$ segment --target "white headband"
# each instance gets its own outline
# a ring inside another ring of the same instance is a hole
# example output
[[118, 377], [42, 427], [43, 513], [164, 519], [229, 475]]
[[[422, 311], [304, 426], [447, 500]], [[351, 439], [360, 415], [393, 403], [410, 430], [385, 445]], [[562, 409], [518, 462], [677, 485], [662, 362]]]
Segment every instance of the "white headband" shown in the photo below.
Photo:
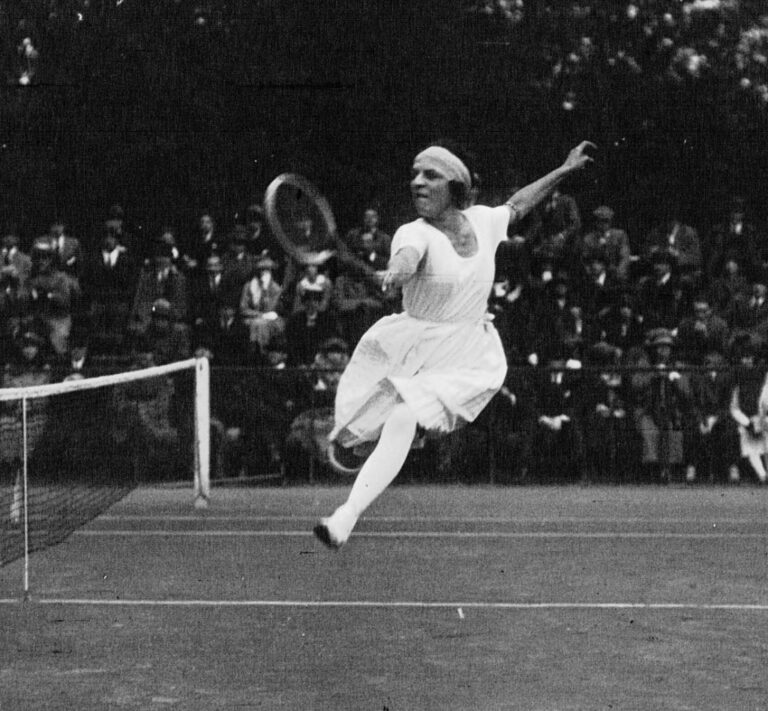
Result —
[[415, 160], [424, 159], [431, 161], [449, 181], [457, 181], [462, 183], [469, 189], [472, 183], [470, 172], [464, 163], [453, 153], [449, 150], [440, 146], [430, 146], [418, 154]]

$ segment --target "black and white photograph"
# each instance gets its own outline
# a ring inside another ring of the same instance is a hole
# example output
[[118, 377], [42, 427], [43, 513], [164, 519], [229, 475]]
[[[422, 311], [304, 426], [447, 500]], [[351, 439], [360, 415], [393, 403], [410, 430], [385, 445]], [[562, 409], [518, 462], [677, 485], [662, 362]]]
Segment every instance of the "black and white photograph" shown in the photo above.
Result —
[[768, 705], [768, 8], [759, 0], [0, 0], [0, 711], [763, 711]]

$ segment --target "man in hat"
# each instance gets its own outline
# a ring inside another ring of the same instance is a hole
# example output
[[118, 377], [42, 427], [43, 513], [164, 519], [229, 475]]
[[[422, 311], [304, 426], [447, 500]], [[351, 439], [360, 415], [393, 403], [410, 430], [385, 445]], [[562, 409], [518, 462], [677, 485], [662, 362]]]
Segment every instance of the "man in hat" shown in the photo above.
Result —
[[742, 261], [743, 271], [749, 280], [755, 278], [756, 271], [759, 267], [758, 236], [756, 227], [748, 217], [744, 198], [740, 196], [732, 196], [728, 214], [725, 220], [714, 226], [706, 242], [709, 247], [709, 252], [706, 264], [706, 271], [710, 279], [717, 277], [722, 273], [724, 263], [729, 254], [738, 254]]
[[567, 274], [561, 270], [544, 289], [544, 297], [542, 301], [539, 326], [535, 336], [529, 361], [534, 364], [560, 358], [570, 346], [590, 339], [591, 337], [578, 296], [572, 288], [571, 281]]
[[644, 339], [643, 321], [637, 307], [637, 298], [632, 288], [626, 287], [619, 291], [614, 302], [603, 320], [600, 338], [623, 353], [627, 352], [631, 349], [642, 346]]
[[88, 324], [91, 335], [90, 342], [91, 353], [101, 353], [118, 354], [122, 349], [136, 288], [137, 270], [135, 259], [126, 246], [120, 243], [117, 229], [105, 227], [98, 247], [87, 256], [83, 279], [83, 290], [87, 299]]
[[207, 258], [204, 270], [195, 270], [190, 272], [188, 280], [190, 295], [190, 315], [192, 327], [192, 341], [196, 347], [201, 346], [209, 340], [209, 334], [218, 327], [220, 311], [224, 302], [224, 287], [222, 279], [223, 267], [220, 255], [213, 254]]
[[691, 380], [692, 405], [695, 419], [695, 426], [686, 430], [685, 439], [686, 460], [690, 463], [686, 470], [686, 482], [693, 483], [700, 477], [704, 477], [710, 481], [725, 481], [728, 467], [738, 460], [737, 435], [735, 425], [729, 414], [732, 386], [732, 374], [725, 356], [720, 351], [709, 351], [703, 357], [703, 370], [692, 373]]
[[583, 397], [583, 375], [580, 369], [581, 364], [557, 355], [549, 360], [546, 368], [539, 370], [536, 382], [536, 396], [537, 428], [533, 450], [539, 453], [537, 464], [539, 475], [548, 481], [564, 476], [570, 480], [585, 480], [587, 476], [586, 462], [581, 412]]
[[82, 276], [83, 266], [83, 253], [80, 240], [70, 234], [64, 221], [60, 219], [54, 220], [49, 229], [49, 237], [53, 249], [57, 255], [60, 268], [79, 280]]
[[173, 255], [169, 245], [158, 240], [153, 245], [154, 249], [152, 259], [141, 269], [131, 312], [129, 328], [133, 333], [144, 333], [150, 323], [153, 306], [158, 299], [164, 299], [170, 304], [172, 317], [175, 322], [185, 323], [187, 317], [188, 299], [187, 281], [183, 273], [173, 265]]
[[589, 476], [602, 481], [623, 481], [625, 472], [619, 469], [619, 454], [630, 440], [628, 429], [629, 420], [625, 400], [625, 385], [621, 371], [618, 367], [621, 350], [604, 341], [600, 341], [592, 346], [587, 353], [587, 361], [589, 368], [584, 374], [583, 403], [583, 412], [585, 439]]
[[526, 239], [535, 257], [539, 257], [544, 254], [551, 254], [559, 266], [570, 268], [572, 252], [579, 239], [582, 225], [580, 212], [575, 199], [557, 188], [542, 202], [540, 206], [529, 215], [529, 220], [533, 223], [530, 238]]
[[[748, 315], [743, 313], [743, 307], [748, 301], [751, 308], [757, 303], [752, 301], [750, 297], [754, 296], [753, 282], [746, 278], [741, 267], [741, 257], [736, 254], [729, 254], [725, 259], [722, 273], [718, 277], [711, 281], [709, 286], [711, 302], [717, 314], [723, 318], [733, 327], [739, 325], [741, 318]], [[752, 320], [751, 316], [746, 320]], [[759, 305], [762, 306], [762, 300]]]
[[282, 274], [284, 253], [267, 227], [263, 207], [259, 204], [255, 203], [248, 206], [245, 211], [245, 224], [248, 241], [248, 251], [257, 258], [266, 257], [272, 258], [277, 264], [275, 275]]
[[703, 268], [703, 261], [700, 241], [696, 229], [683, 222], [676, 207], [670, 207], [664, 220], [653, 228], [646, 237], [642, 249], [642, 253], [647, 260], [654, 250], [668, 249], [675, 259], [680, 273], [690, 278], [697, 283], [701, 276]]
[[197, 220], [196, 231], [186, 256], [187, 264], [187, 270], [202, 270], [208, 257], [214, 254], [223, 255], [226, 246], [219, 236], [213, 215], [207, 210], [200, 213]]
[[693, 300], [693, 315], [682, 319], [678, 329], [678, 345], [681, 353], [685, 354], [686, 361], [690, 363], [699, 363], [705, 354], [713, 352], [725, 353], [730, 330], [725, 320], [715, 315], [710, 303], [709, 297], [704, 293], [698, 293]]
[[579, 288], [579, 300], [584, 312], [585, 319], [594, 332], [600, 332], [612, 306], [616, 303], [621, 287], [621, 282], [607, 270], [608, 262], [604, 248], [595, 248], [584, 255], [586, 271], [586, 275]]
[[143, 336], [148, 349], [154, 354], [154, 362], [158, 365], [179, 361], [190, 357], [191, 352], [188, 329], [174, 320], [173, 308], [167, 299], [159, 298], [152, 304], [150, 322]]
[[386, 269], [390, 255], [391, 237], [379, 228], [380, 217], [378, 209], [369, 205], [364, 211], [361, 225], [350, 230], [346, 235], [345, 242], [355, 256], [363, 261], [375, 270], [381, 270]]
[[642, 462], [650, 479], [665, 483], [670, 480], [674, 467], [684, 462], [683, 435], [684, 429], [692, 426], [695, 421], [692, 409], [690, 379], [684, 370], [672, 359], [674, 339], [669, 329], [657, 328], [648, 331], [646, 353], [640, 354], [636, 361], [630, 364], [637, 367], [630, 380], [633, 407], [633, 420], [642, 444]]
[[222, 257], [222, 280], [224, 287], [224, 298], [227, 303], [239, 309], [243, 286], [253, 276], [259, 258], [248, 251], [248, 233], [245, 225], [236, 225], [228, 236], [226, 250]]
[[626, 281], [629, 275], [629, 270], [631, 262], [631, 252], [629, 239], [627, 233], [613, 225], [614, 213], [613, 209], [603, 204], [593, 211], [594, 223], [594, 228], [583, 237], [579, 251], [579, 258], [582, 263], [586, 262], [586, 257], [596, 249], [604, 250], [607, 263], [608, 271], [621, 281]]
[[651, 257], [653, 271], [652, 275], [641, 280], [638, 291], [638, 306], [644, 320], [645, 329], [665, 328], [671, 330], [676, 329], [685, 311], [687, 294], [673, 270], [674, 257], [668, 250], [664, 249], [654, 252]]

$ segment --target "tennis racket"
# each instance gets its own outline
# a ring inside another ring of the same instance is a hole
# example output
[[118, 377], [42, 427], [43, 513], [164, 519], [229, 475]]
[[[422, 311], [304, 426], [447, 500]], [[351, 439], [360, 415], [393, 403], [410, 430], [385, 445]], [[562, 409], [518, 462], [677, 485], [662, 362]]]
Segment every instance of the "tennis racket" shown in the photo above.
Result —
[[275, 239], [287, 255], [300, 264], [323, 264], [333, 257], [337, 258], [339, 270], [349, 270], [379, 291], [383, 274], [375, 270], [354, 254], [338, 235], [335, 218], [327, 200], [309, 180], [297, 174], [283, 173], [275, 178], [266, 189], [264, 200], [264, 212]]

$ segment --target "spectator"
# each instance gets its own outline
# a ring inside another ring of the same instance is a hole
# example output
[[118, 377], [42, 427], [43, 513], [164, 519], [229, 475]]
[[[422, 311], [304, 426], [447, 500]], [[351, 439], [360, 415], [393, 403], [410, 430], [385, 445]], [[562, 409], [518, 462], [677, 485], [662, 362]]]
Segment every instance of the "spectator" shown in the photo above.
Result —
[[684, 314], [685, 308], [685, 296], [682, 285], [673, 273], [674, 258], [668, 250], [660, 250], [652, 254], [653, 275], [642, 280], [638, 289], [639, 297], [639, 309], [644, 321], [646, 330], [661, 328], [672, 330], [676, 328]]
[[675, 260], [681, 277], [689, 278], [693, 283], [698, 283], [702, 275], [703, 269], [703, 261], [700, 241], [696, 229], [682, 221], [677, 210], [673, 209], [668, 211], [668, 217], [663, 223], [653, 228], [647, 236], [643, 248], [643, 255], [648, 261], [653, 252], [660, 250], [668, 250]]
[[732, 198], [729, 214], [726, 221], [717, 225], [713, 228], [708, 240], [710, 247], [707, 265], [707, 273], [711, 279], [722, 273], [726, 261], [730, 256], [738, 255], [743, 266], [743, 270], [748, 279], [755, 278], [759, 263], [758, 252], [758, 240], [757, 231], [754, 225], [747, 217], [745, 199], [739, 196]]
[[537, 282], [516, 270], [510, 270], [507, 275], [499, 274], [493, 286], [489, 301], [489, 311], [494, 317], [494, 322], [502, 342], [508, 362], [527, 362], [529, 357], [535, 352], [540, 342], [539, 336], [543, 319], [541, 306], [543, 291]]
[[727, 321], [732, 327], [736, 325], [735, 319], [739, 316], [735, 313], [743, 307], [743, 302], [749, 299], [751, 290], [750, 281], [742, 274], [739, 255], [729, 255], [725, 260], [722, 273], [710, 283], [711, 303], [716, 313]]
[[301, 411], [290, 424], [290, 428], [285, 449], [292, 452], [290, 467], [292, 471], [296, 469], [296, 453], [302, 452], [313, 460], [327, 463], [328, 437], [334, 425], [334, 413], [333, 406], [339, 379], [350, 358], [349, 346], [343, 339], [332, 337], [320, 343], [310, 364], [306, 365], [308, 380], [312, 389], [310, 406]]
[[544, 290], [543, 308], [535, 341], [531, 363], [544, 362], [560, 358], [567, 347], [579, 341], [590, 340], [582, 309], [572, 293], [570, 279], [561, 272]]
[[284, 253], [279, 245], [267, 227], [263, 208], [258, 204], [251, 204], [246, 208], [245, 215], [248, 252], [258, 259], [269, 257], [278, 264], [273, 274], [279, 280], [283, 277], [284, 261]]
[[[22, 417], [22, 400], [0, 402], [0, 479], [4, 488], [14, 491], [10, 511], [10, 523], [17, 525], [23, 522], [22, 507], [22, 464], [25, 453], [29, 457], [35, 454], [47, 424], [48, 398], [33, 398], [27, 403], [26, 418]], [[46, 339], [36, 331], [26, 331], [13, 342], [13, 358], [5, 364], [0, 377], [0, 388], [27, 387], [48, 384], [52, 378], [50, 364], [46, 356], [48, 349]]]
[[14, 235], [6, 235], [3, 240], [3, 265], [0, 269], [0, 365], [9, 361], [14, 355], [15, 349], [13, 345], [15, 340], [20, 333], [24, 318], [28, 315], [29, 307], [29, 300], [26, 286], [31, 272], [32, 264], [31, 258], [18, 250], [18, 238]]
[[369, 206], [363, 213], [362, 225], [351, 229], [347, 234], [345, 240], [346, 244], [355, 256], [363, 261], [375, 270], [381, 270], [386, 269], [389, 259], [390, 253], [391, 237], [379, 228], [380, 215], [377, 209]]
[[227, 304], [239, 309], [244, 285], [253, 276], [258, 259], [248, 251], [248, 237], [246, 228], [242, 225], [236, 225], [228, 238], [226, 250], [222, 258], [222, 281], [224, 292], [221, 296]]
[[173, 321], [183, 322], [187, 319], [188, 299], [187, 281], [183, 273], [172, 264], [172, 252], [167, 244], [157, 241], [154, 245], [154, 253], [152, 259], [144, 265], [140, 272], [132, 307], [129, 328], [134, 333], [143, 334], [150, 324], [153, 304], [159, 299], [164, 299], [170, 304]]
[[152, 351], [155, 363], [161, 365], [186, 359], [190, 357], [191, 353], [188, 330], [186, 326], [175, 321], [172, 305], [165, 299], [159, 298], [152, 304], [150, 322], [143, 335], [144, 343]]
[[758, 335], [768, 335], [768, 290], [765, 284], [758, 282], [752, 283], [751, 295], [748, 299], [741, 296], [733, 300], [730, 311], [731, 319], [731, 324], [734, 329], [751, 331]]
[[534, 440], [537, 428], [536, 393], [528, 368], [518, 362], [508, 370], [505, 382], [500, 391], [489, 404], [489, 445], [492, 449], [492, 479], [499, 484], [526, 483], [529, 479], [532, 464]]
[[291, 366], [305, 365], [312, 362], [323, 341], [332, 336], [335, 329], [329, 308], [332, 291], [332, 284], [329, 278], [318, 270], [317, 265], [307, 265], [304, 269], [303, 275], [296, 285], [293, 310], [288, 319], [286, 328], [288, 347], [288, 361]]
[[248, 329], [251, 350], [260, 357], [264, 355], [267, 346], [273, 338], [283, 335], [285, 331], [285, 321], [277, 312], [283, 288], [273, 279], [273, 274], [278, 265], [275, 261], [268, 257], [263, 257], [257, 262], [254, 273], [244, 285], [241, 294], [239, 306], [239, 316]]
[[160, 230], [159, 242], [167, 247], [170, 253], [172, 265], [181, 271], [186, 269], [190, 262], [188, 255], [182, 253], [179, 248], [173, 228], [169, 226], [165, 226]]
[[629, 363], [638, 369], [631, 376], [632, 401], [634, 406], [633, 418], [636, 430], [641, 439], [642, 448], [641, 461], [649, 478], [666, 483], [671, 479], [672, 467], [683, 464], [683, 431], [688, 421], [693, 420], [689, 377], [672, 359], [673, 338], [668, 329], [659, 328], [649, 331], [647, 342], [648, 353], [640, 352]]
[[219, 307], [217, 321], [212, 323], [203, 331], [198, 331], [197, 338], [195, 342], [196, 349], [202, 349], [211, 359], [216, 366], [231, 367], [241, 367], [254, 364], [251, 358], [253, 354], [250, 351], [250, 335], [247, 327], [239, 317], [236, 308], [226, 303], [222, 303]]
[[52, 379], [56, 382], [84, 379], [83, 378], [98, 374], [90, 368], [88, 345], [88, 334], [84, 333], [74, 333], [70, 346], [70, 350], [67, 358], [61, 361], [54, 373]]
[[735, 427], [729, 413], [732, 388], [732, 377], [727, 367], [727, 360], [721, 352], [708, 352], [703, 357], [703, 371], [692, 373], [692, 402], [695, 420], [686, 431], [685, 447], [687, 452], [686, 461], [690, 462], [686, 471], [686, 482], [692, 483], [705, 474], [710, 482], [723, 480], [728, 467], [738, 459]]
[[187, 263], [187, 269], [192, 270], [199, 268], [203, 268], [209, 256], [216, 254], [221, 255], [224, 250], [224, 246], [219, 238], [214, 218], [210, 212], [204, 211], [199, 215], [197, 223], [197, 231], [193, 239], [186, 259]]
[[2, 258], [2, 269], [5, 276], [12, 277], [23, 289], [30, 276], [32, 268], [32, 261], [29, 255], [19, 249], [19, 237], [14, 231], [10, 231], [2, 238], [2, 247], [0, 251]]
[[391, 302], [369, 278], [359, 276], [353, 270], [342, 269], [334, 281], [331, 299], [331, 307], [338, 334], [350, 344], [356, 344], [364, 332], [376, 321], [388, 311]]
[[677, 336], [678, 347], [685, 360], [690, 363], [698, 362], [703, 355], [712, 352], [725, 353], [729, 335], [729, 329], [725, 320], [715, 315], [710, 305], [708, 296], [702, 293], [695, 297], [693, 301], [693, 316], [684, 318], [680, 323]]
[[146, 258], [150, 256], [147, 249], [147, 245], [140, 243], [128, 229], [126, 223], [124, 209], [118, 204], [112, 204], [108, 211], [108, 218], [104, 225], [105, 229], [113, 232], [116, 236], [118, 243], [124, 246], [138, 263], [142, 262]]
[[613, 209], [607, 206], [600, 206], [593, 211], [594, 221], [594, 229], [583, 237], [578, 254], [579, 259], [582, 264], [586, 261], [586, 257], [598, 249], [604, 250], [609, 274], [622, 281], [626, 281], [629, 275], [629, 269], [631, 261], [631, 252], [629, 239], [627, 233], [623, 230], [613, 226], [614, 214]]
[[69, 234], [66, 224], [61, 220], [56, 219], [51, 225], [49, 231], [49, 236], [52, 247], [58, 258], [58, 264], [61, 269], [77, 279], [81, 279], [83, 270], [83, 254], [80, 240]]
[[107, 354], [118, 355], [123, 349], [124, 339], [128, 325], [136, 284], [136, 265], [133, 257], [125, 246], [119, 243], [117, 230], [106, 226], [99, 248], [86, 261], [84, 272], [83, 283], [87, 304], [91, 351], [96, 354]]
[[641, 346], [644, 339], [643, 320], [636, 307], [637, 300], [631, 289], [626, 289], [618, 293], [616, 301], [610, 308], [605, 317], [599, 339], [618, 349], [622, 354]]
[[579, 415], [581, 395], [580, 385], [581, 373], [571, 368], [563, 358], [555, 357], [548, 362], [548, 367], [539, 373], [536, 396], [536, 407], [538, 428], [535, 440], [535, 448], [539, 453], [550, 455], [537, 462], [544, 476], [551, 478], [555, 472], [565, 472], [568, 479], [584, 481], [587, 475], [582, 425]]
[[568, 269], [572, 267], [573, 252], [578, 242], [582, 225], [580, 213], [577, 203], [573, 197], [562, 192], [559, 188], [555, 188], [550, 195], [533, 213], [532, 219], [536, 220], [535, 230], [530, 240], [530, 247], [534, 256], [539, 257], [543, 254], [549, 255], [554, 259], [556, 268], [563, 267]]
[[598, 248], [585, 254], [586, 277], [580, 287], [579, 301], [584, 311], [584, 317], [592, 332], [599, 333], [602, 329], [611, 309], [616, 302], [620, 289], [621, 284], [617, 278], [609, 273], [607, 269], [607, 260], [605, 250]]
[[[117, 426], [113, 431], [114, 444], [125, 448], [132, 463], [133, 476], [145, 479], [149, 476], [159, 479], [175, 477], [177, 470], [181, 470], [188, 459], [182, 451], [180, 435], [176, 420], [175, 403], [175, 389], [173, 380], [166, 375], [134, 381], [116, 390], [116, 411], [114, 420]], [[157, 365], [150, 341], [140, 336], [134, 342], [132, 369], [145, 369]]]
[[332, 406], [337, 386], [342, 373], [349, 361], [350, 356], [349, 345], [343, 339], [336, 337], [331, 337], [321, 344], [310, 366], [312, 371], [313, 389], [315, 394], [314, 402], [323, 404], [327, 406]]
[[[600, 342], [589, 348], [587, 361], [592, 370], [585, 374], [584, 400], [582, 404], [585, 438], [589, 477], [603, 481], [616, 479], [619, 474], [619, 454], [626, 451], [630, 438], [627, 424], [629, 420], [626, 405], [625, 383], [618, 366], [621, 351], [605, 342]], [[629, 457], [624, 456], [621, 469], [627, 466], [625, 462]]]
[[29, 282], [29, 294], [32, 316], [42, 324], [49, 344], [57, 356], [65, 356], [69, 348], [69, 340], [75, 318], [80, 307], [81, 289], [77, 279], [57, 267], [56, 256], [50, 241], [47, 237], [35, 239], [32, 251], [32, 270]]
[[221, 309], [224, 303], [223, 296], [224, 292], [222, 280], [223, 267], [221, 257], [217, 255], [212, 255], [207, 258], [204, 271], [196, 270], [190, 273], [189, 283], [190, 299], [190, 310], [192, 326], [192, 340], [196, 347], [206, 347], [209, 335], [218, 328]]
[[[768, 474], [766, 470], [766, 454], [768, 454], [768, 426], [765, 418], [768, 413], [768, 390], [766, 390], [766, 374], [765, 367], [757, 363], [757, 354], [765, 344], [749, 334], [737, 334], [734, 340], [732, 357], [738, 364], [735, 371], [729, 406], [730, 415], [737, 427], [741, 459], [747, 461], [760, 484], [768, 483]], [[733, 482], [740, 481], [741, 471], [739, 466], [733, 465], [730, 470], [729, 479]]]

